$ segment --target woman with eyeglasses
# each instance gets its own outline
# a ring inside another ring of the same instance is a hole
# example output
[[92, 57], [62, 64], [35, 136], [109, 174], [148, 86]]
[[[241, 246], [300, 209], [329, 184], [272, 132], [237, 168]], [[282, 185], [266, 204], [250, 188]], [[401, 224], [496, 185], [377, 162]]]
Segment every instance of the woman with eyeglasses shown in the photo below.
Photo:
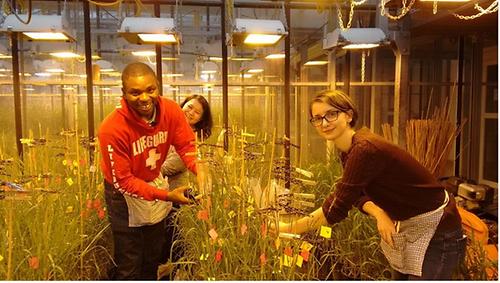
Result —
[[453, 196], [448, 194], [440, 183], [423, 166], [404, 150], [371, 132], [365, 127], [357, 131], [353, 130], [359, 114], [351, 99], [340, 91], [326, 91], [316, 96], [310, 104], [310, 121], [320, 136], [332, 142], [339, 151], [343, 168], [343, 174], [335, 189], [327, 198], [321, 207], [309, 215], [291, 223], [280, 222], [278, 232], [299, 234], [316, 229], [322, 226], [339, 222], [345, 218], [353, 206], [375, 218], [381, 238], [381, 247], [393, 270], [393, 279], [410, 279], [419, 280], [442, 279], [451, 280], [453, 272], [464, 256], [465, 242], [460, 219]]
[[[211, 136], [213, 123], [210, 107], [207, 101], [203, 96], [194, 94], [186, 98], [180, 105], [189, 124], [197, 136], [198, 141], [205, 140]], [[162, 262], [166, 262], [170, 259], [172, 262], [176, 262], [183, 254], [183, 249], [181, 243], [175, 243], [179, 238], [179, 232], [175, 222], [176, 212], [179, 206], [174, 204], [172, 210], [166, 218], [166, 243], [162, 252], [163, 256]], [[186, 168], [179, 156], [172, 146], [162, 167], [162, 174], [168, 178], [168, 182], [171, 189], [183, 186], [186, 182]], [[169, 274], [164, 276], [163, 279], [166, 277], [173, 279], [175, 275], [175, 269]]]

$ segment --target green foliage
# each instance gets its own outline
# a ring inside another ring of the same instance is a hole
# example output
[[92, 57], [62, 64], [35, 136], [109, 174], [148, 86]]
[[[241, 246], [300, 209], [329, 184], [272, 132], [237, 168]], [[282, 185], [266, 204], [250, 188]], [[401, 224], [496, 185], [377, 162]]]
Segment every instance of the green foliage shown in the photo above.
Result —
[[[29, 139], [25, 140], [24, 162], [4, 153], [0, 154], [1, 160], [15, 160], [5, 164], [5, 170], [0, 173], [0, 180], [20, 184], [26, 193], [18, 193], [5, 186], [1, 187], [4, 191], [0, 200], [0, 232], [0, 254], [3, 258], [0, 262], [0, 278], [15, 280], [79, 280], [98, 279], [103, 276], [104, 269], [110, 261], [109, 242], [104, 241], [108, 225], [104, 218], [106, 214], [102, 197], [102, 189], [99, 172], [90, 171], [86, 148], [82, 147], [79, 135], [50, 135], [48, 128], [43, 132], [40, 128], [38, 136], [29, 132]], [[6, 152], [3, 147], [0, 152]]]

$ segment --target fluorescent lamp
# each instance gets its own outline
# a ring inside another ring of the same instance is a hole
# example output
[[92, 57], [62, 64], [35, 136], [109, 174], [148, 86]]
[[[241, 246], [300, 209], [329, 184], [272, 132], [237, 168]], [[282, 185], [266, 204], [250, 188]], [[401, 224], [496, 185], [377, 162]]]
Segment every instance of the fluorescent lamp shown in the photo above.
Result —
[[[237, 78], [241, 78], [242, 75], [240, 74], [231, 74], [229, 75], [228, 76], [228, 77]], [[251, 78], [254, 76], [251, 74], [245, 73], [244, 75], [243, 73], [243, 78]]]
[[218, 72], [215, 70], [202, 70], [201, 73], [204, 74], [214, 74]]
[[0, 27], [0, 31], [9, 32], [20, 32], [34, 40], [48, 40], [53, 41], [57, 40], [68, 41], [74, 41], [76, 37], [76, 34], [74, 30], [70, 28], [69, 23], [66, 16], [58, 15], [31, 15], [31, 20], [28, 25], [23, 23], [15, 16], [17, 16], [26, 21], [29, 16], [25, 14], [19, 15], [10, 14], [5, 19], [3, 23]]
[[385, 34], [381, 29], [377, 28], [352, 28], [344, 30], [337, 28], [332, 32], [328, 33], [323, 40], [323, 49], [331, 49], [337, 47], [347, 49], [360, 49], [373, 48], [388, 42], [388, 40]]
[[276, 44], [287, 33], [283, 24], [280, 20], [247, 19], [240, 18], [236, 18], [233, 31], [233, 44], [238, 45], [245, 44], [257, 46], [267, 46]]
[[65, 35], [66, 34], [61, 33], [41, 32], [24, 32], [23, 34], [28, 37], [34, 40], [44, 40], [65, 41], [70, 39]]
[[59, 58], [78, 58], [82, 57], [82, 56], [73, 52], [69, 52], [70, 51], [66, 52], [56, 52], [50, 53], [51, 56]]
[[140, 57], [156, 56], [156, 52], [154, 51], [132, 51], [132, 55]]
[[122, 22], [118, 33], [129, 42], [135, 44], [154, 44], [158, 43], [165, 44], [176, 44], [181, 42], [181, 34], [176, 30], [175, 23], [173, 18], [164, 18], [142, 17], [125, 17]]
[[110, 73], [116, 71], [112, 68], [103, 68], [105, 69], [100, 69], [100, 72], [103, 73]]
[[36, 90], [33, 88], [28, 87], [24, 88], [24, 91], [32, 91]]
[[61, 88], [64, 90], [75, 90], [75, 88], [73, 87], [68, 87], [66, 86]]
[[209, 56], [208, 60], [211, 61], [218, 62], [222, 62], [223, 60], [223, 58], [221, 57], [217, 57]]
[[101, 87], [100, 90], [107, 91], [112, 89], [109, 87]]
[[180, 77], [184, 76], [184, 74], [178, 73], [170, 73], [166, 74], [163, 74], [163, 76], [168, 77]]
[[176, 43], [176, 39], [174, 35], [172, 34], [138, 34], [138, 37], [145, 43]]
[[234, 61], [253, 61], [254, 59], [255, 58], [247, 57], [232, 57], [228, 58], [229, 60]]
[[176, 57], [162, 57], [162, 59], [161, 57], [162, 61], [177, 61], [180, 59]]
[[251, 73], [260, 73], [264, 71], [264, 69], [250, 69], [246, 72]]
[[315, 66], [324, 65], [328, 64], [328, 61], [320, 60], [311, 60], [313, 61], [309, 61], [304, 64], [306, 66]]
[[277, 35], [257, 34], [250, 34], [245, 38], [244, 43], [250, 45], [272, 45], [274, 44], [281, 39], [282, 35]]
[[38, 72], [34, 74], [35, 76], [42, 77], [48, 77], [52, 76], [52, 74], [47, 72]]
[[59, 68], [49, 68], [44, 70], [47, 72], [50, 73], [64, 73], [65, 71], [63, 69]]
[[279, 53], [275, 54], [270, 54], [265, 57], [265, 59], [281, 59], [285, 58], [285, 54], [283, 53]]
[[362, 43], [360, 44], [351, 44], [343, 46], [342, 49], [367, 49], [374, 48], [380, 46], [380, 44], [366, 43]]

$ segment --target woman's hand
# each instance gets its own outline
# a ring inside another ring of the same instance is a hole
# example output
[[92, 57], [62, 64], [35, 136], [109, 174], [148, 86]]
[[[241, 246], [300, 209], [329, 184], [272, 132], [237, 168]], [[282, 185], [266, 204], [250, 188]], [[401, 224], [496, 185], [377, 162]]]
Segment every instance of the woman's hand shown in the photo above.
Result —
[[385, 213], [385, 211], [380, 212], [376, 217], [378, 230], [383, 241], [384, 241], [392, 247], [394, 247], [393, 244], [392, 234], [396, 232], [394, 223], [392, 219]]
[[392, 234], [396, 232], [394, 222], [387, 214], [384, 210], [371, 201], [366, 201], [363, 205], [362, 209], [377, 220], [377, 227], [382, 239], [392, 247], [393, 247], [393, 243]]

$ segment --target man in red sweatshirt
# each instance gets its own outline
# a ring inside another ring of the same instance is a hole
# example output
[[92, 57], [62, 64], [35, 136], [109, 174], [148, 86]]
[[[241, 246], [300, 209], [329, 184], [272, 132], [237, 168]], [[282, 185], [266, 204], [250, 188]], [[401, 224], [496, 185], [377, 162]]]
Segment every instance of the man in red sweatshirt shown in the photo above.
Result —
[[171, 208], [173, 202], [183, 204], [191, 203], [184, 195], [185, 187], [169, 190], [167, 181], [163, 179], [160, 169], [168, 153], [169, 146], [173, 145], [188, 169], [196, 174], [195, 137], [180, 107], [174, 101], [159, 97], [158, 90], [158, 81], [154, 72], [149, 66], [143, 63], [132, 63], [127, 65], [122, 74], [122, 89], [123, 95], [119, 105], [101, 124], [98, 135], [102, 157], [101, 167], [105, 181], [105, 197], [114, 240], [114, 259], [117, 266], [111, 279], [155, 280], [160, 259], [164, 236], [165, 226], [164, 220]]

